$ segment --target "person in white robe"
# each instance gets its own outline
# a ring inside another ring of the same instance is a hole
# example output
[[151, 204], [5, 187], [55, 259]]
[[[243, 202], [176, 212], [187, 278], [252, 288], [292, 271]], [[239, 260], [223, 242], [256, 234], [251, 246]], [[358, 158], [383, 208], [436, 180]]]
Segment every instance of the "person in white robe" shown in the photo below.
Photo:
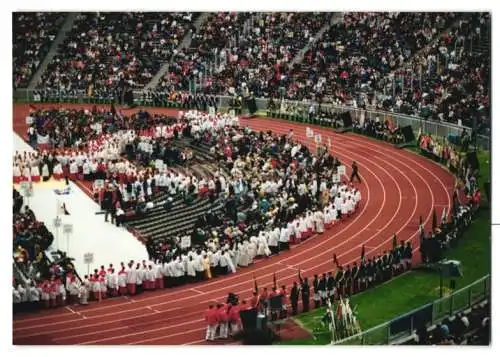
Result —
[[268, 243], [269, 232], [265, 231], [261, 231], [259, 234], [260, 244], [261, 242], [262, 247], [261, 249], [264, 256], [268, 257], [271, 253], [267, 241]]
[[40, 302], [40, 292], [34, 284], [33, 282], [29, 287], [28, 289], [28, 293], [29, 301], [33, 308], [34, 309], [36, 309], [38, 306]]
[[268, 241], [267, 243], [271, 254], [278, 254], [278, 250], [279, 232], [279, 228], [275, 228], [268, 236]]
[[38, 164], [32, 164], [31, 167], [31, 178], [33, 182], [39, 182], [40, 180], [40, 173], [39, 169]]
[[156, 270], [152, 263], [149, 265], [148, 266], [147, 275], [148, 285], [148, 289], [151, 290], [155, 290], [156, 288]]
[[280, 250], [288, 250], [289, 248], [289, 244], [290, 232], [288, 228], [284, 226], [281, 228], [279, 242]]
[[195, 262], [196, 278], [197, 281], [199, 281], [203, 280], [204, 276], [204, 272], [205, 268], [204, 267], [204, 263], [203, 252], [200, 253], [202, 254], [195, 254], [194, 258], [193, 258]]
[[[44, 165], [42, 167], [42, 175], [43, 181], [48, 181], [50, 177], [48, 165], [45, 162]], [[61, 179], [62, 177], [62, 167], [61, 169]]]
[[59, 294], [61, 298], [61, 302], [63, 306], [66, 302], [67, 298], [67, 293], [64, 284], [62, 284], [62, 283], [58, 285], [58, 294]]
[[145, 279], [144, 280], [144, 275], [145, 271], [143, 266], [141, 267], [140, 263], [137, 263], [136, 268], [136, 293], [139, 294], [143, 292], [144, 288], [143, 283]]
[[158, 259], [154, 267], [154, 275], [153, 273], [154, 279], [154, 288], [157, 289], [162, 289], [164, 288], [163, 271], [163, 267], [160, 261]]
[[226, 263], [227, 267], [227, 271], [234, 274], [235, 272], [236, 274], [236, 268], [233, 263], [231, 256], [230, 251], [225, 251], [223, 255], [221, 257], [221, 263], [223, 258]]
[[31, 179], [31, 172], [30, 167], [26, 164], [23, 169], [22, 172], [23, 175], [22, 175], [26, 180], [30, 181]]
[[320, 210], [319, 210], [314, 213], [314, 217], [316, 229], [317, 234], [318, 233], [323, 233], [325, 229], [324, 224], [324, 220], [325, 218], [323, 212]]
[[118, 276], [113, 268], [112, 270], [108, 272], [107, 277], [107, 281], [108, 291], [111, 297], [112, 296], [117, 296], [119, 287], [118, 282]]
[[257, 255], [257, 237], [253, 236], [252, 236], [249, 241], [248, 246], [249, 262], [252, 263]]
[[214, 248], [214, 252], [210, 255], [209, 255], [211, 270], [212, 274], [216, 276], [216, 275], [220, 274], [221, 271], [220, 266], [221, 268], [220, 262], [221, 258], [220, 257], [220, 250], [218, 250]]
[[125, 271], [123, 271], [118, 273], [118, 287], [120, 295], [122, 295], [122, 296], [127, 294], [127, 272]]
[[194, 282], [196, 278], [196, 274], [195, 263], [192, 256], [189, 256], [189, 258], [187, 262], [187, 271], [188, 281], [190, 282]]
[[16, 184], [20, 182], [22, 174], [20, 166], [17, 164], [13, 166], [13, 182]]
[[132, 266], [132, 263], [129, 263], [129, 267], [126, 271], [126, 278], [128, 294], [134, 296], [136, 293], [137, 273], [136, 269]]
[[82, 305], [87, 305], [88, 303], [89, 293], [90, 289], [87, 281], [86, 283], [82, 284], [79, 289], [79, 295], [80, 301], [78, 302]]
[[348, 212], [348, 204], [346, 199], [344, 199], [340, 206], [340, 207], [342, 218], [343, 221], [347, 216]]
[[238, 252], [238, 256], [237, 265], [243, 267], [249, 266], [248, 265], [248, 251], [247, 253], [248, 242], [246, 248], [244, 244], [245, 243], [239, 242], [237, 246]]
[[185, 276], [185, 266], [182, 260], [181, 261], [181, 257], [177, 257], [177, 260], [175, 261], [175, 265], [173, 266], [174, 270], [174, 274], [175, 280], [174, 284], [175, 286], [183, 284]]
[[307, 238], [308, 236], [308, 230], [306, 217], [303, 214], [300, 218], [299, 216], [299, 224], [300, 238], [303, 240]]
[[[53, 175], [54, 179], [59, 180], [63, 178], [64, 176], [62, 167], [61, 163], [57, 162], [54, 166], [53, 171]], [[44, 168], [42, 168], [42, 176], [45, 177], [44, 170]], [[47, 167], [47, 177], [48, 175], [48, 165]]]

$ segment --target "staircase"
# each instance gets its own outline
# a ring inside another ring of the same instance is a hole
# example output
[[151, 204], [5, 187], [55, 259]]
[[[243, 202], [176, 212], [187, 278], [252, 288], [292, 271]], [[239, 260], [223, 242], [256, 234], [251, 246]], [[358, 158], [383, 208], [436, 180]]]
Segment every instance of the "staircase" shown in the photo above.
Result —
[[[169, 65], [173, 58], [173, 55], [170, 60], [165, 62], [162, 66], [152, 78], [149, 83], [145, 86], [143, 90], [145, 91], [154, 89], [158, 84], [160, 80], [168, 71]], [[184, 49], [189, 47], [191, 43], [192, 39], [192, 32], [190, 31], [184, 35], [183, 39], [176, 49], [178, 53], [179, 52]], [[209, 17], [210, 13], [204, 12], [195, 20], [194, 24], [195, 32], [199, 31], [199, 30], [202, 25]]]
[[313, 41], [309, 43], [299, 51], [293, 59], [290, 65], [293, 68], [294, 65], [301, 63], [305, 54], [312, 48], [313, 44], [320, 40], [325, 32], [333, 25], [339, 23], [343, 17], [342, 13], [334, 13], [331, 18], [330, 22], [321, 28], [316, 34]]
[[491, 26], [485, 33], [481, 33], [481, 36], [478, 41], [475, 41], [472, 45], [472, 53], [478, 53], [484, 55], [490, 55], [491, 57]]
[[50, 48], [48, 53], [43, 60], [41, 64], [29, 83], [28, 88], [30, 90], [34, 89], [39, 82], [48, 65], [51, 61], [58, 51], [59, 45], [63, 43], [66, 38], [67, 34], [71, 29], [76, 18], [80, 14], [77, 12], [69, 12], [63, 24]]

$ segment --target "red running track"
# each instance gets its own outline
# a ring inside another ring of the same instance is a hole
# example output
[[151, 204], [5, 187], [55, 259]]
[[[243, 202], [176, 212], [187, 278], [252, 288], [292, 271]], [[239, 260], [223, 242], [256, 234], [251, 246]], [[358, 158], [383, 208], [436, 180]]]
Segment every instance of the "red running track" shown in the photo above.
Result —
[[[396, 149], [388, 144], [352, 134], [337, 134], [328, 129], [311, 126], [317, 133], [321, 133], [323, 142], [331, 138], [331, 152], [348, 165], [353, 160], [357, 160], [363, 184], [359, 185], [362, 195], [362, 203], [355, 215], [348, 220], [276, 257], [261, 261], [232, 275], [204, 282], [146, 294], [133, 298], [120, 298], [108, 300], [85, 307], [76, 306], [41, 312], [35, 315], [15, 316], [13, 324], [13, 344], [90, 344], [111, 345], [134, 344], [203, 344], [205, 335], [203, 313], [209, 302], [223, 301], [231, 290], [242, 298], [249, 298], [253, 289], [253, 274], [257, 277], [259, 287], [272, 286], [273, 272], [277, 275], [278, 283], [290, 286], [297, 276], [297, 267], [304, 271], [304, 276], [322, 273], [333, 269], [332, 256], [336, 254], [341, 264], [347, 264], [359, 260], [361, 247], [365, 243], [367, 256], [373, 256], [391, 248], [392, 237], [396, 233], [399, 240], [411, 241], [416, 251], [418, 250], [418, 225], [419, 215], [424, 217], [426, 229], [430, 229], [433, 208], [440, 214], [443, 206], [450, 208], [454, 177], [436, 164], [410, 152]], [[240, 121], [255, 130], [271, 130], [279, 134], [287, 133], [291, 127], [294, 131], [294, 138], [310, 146], [310, 142], [305, 135], [305, 125], [276, 119], [257, 118]], [[21, 129], [27, 107], [15, 107], [16, 129]], [[415, 263], [420, 258], [415, 254]]]

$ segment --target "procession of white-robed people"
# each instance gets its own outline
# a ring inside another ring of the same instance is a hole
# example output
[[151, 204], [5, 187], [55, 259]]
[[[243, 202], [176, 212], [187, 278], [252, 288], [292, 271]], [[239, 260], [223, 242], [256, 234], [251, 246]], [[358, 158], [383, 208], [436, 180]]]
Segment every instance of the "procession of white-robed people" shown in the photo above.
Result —
[[[216, 193], [225, 203], [223, 212], [207, 212], [203, 219], [203, 225], [198, 225], [194, 231], [157, 242], [151, 242], [149, 252], [150, 260], [138, 262], [121, 262], [115, 266], [109, 264], [82, 278], [82, 283], [75, 279], [67, 285], [70, 295], [78, 296], [83, 304], [89, 299], [100, 299], [121, 294], [135, 294], [147, 290], [159, 289], [236, 272], [239, 268], [251, 265], [256, 258], [269, 256], [289, 248], [289, 244], [297, 244], [341, 221], [353, 213], [361, 200], [361, 193], [352, 184], [342, 183], [343, 178], [338, 172], [341, 163], [329, 153], [325, 146], [318, 145], [316, 154], [311, 153], [309, 149], [294, 140], [292, 130], [287, 135], [277, 136], [269, 132], [255, 132], [239, 126], [234, 120], [219, 114], [215, 116], [190, 110], [181, 117], [189, 123], [192, 131], [186, 134], [211, 145], [211, 151], [218, 159], [219, 170], [208, 180], [204, 180], [207, 189]], [[107, 147], [104, 140], [101, 147]]]

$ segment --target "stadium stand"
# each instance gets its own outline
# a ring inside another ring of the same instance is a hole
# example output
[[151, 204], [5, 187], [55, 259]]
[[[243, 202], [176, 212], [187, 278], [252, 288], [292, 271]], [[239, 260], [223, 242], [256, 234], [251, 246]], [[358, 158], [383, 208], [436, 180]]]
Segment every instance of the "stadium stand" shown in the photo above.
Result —
[[26, 87], [39, 66], [44, 57], [48, 52], [51, 44], [54, 40], [61, 25], [65, 17], [66, 13], [37, 12], [13, 13], [13, 84], [14, 88]]

